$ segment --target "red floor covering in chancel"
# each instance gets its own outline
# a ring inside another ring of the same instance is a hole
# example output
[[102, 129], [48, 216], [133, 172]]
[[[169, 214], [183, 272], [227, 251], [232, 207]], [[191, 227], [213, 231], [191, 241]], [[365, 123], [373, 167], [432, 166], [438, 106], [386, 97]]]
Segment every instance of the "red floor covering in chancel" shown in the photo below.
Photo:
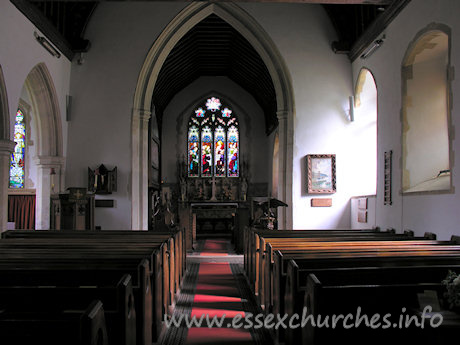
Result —
[[[216, 263], [206, 262], [201, 262], [199, 269], [197, 283], [192, 308], [191, 318], [194, 316], [198, 319], [203, 316], [206, 321], [206, 316], [211, 319], [213, 317], [224, 318], [223, 327], [216, 327], [208, 328], [208, 324], [204, 321], [201, 327], [193, 327], [188, 330], [187, 337], [185, 344], [189, 345], [210, 344], [218, 344], [229, 345], [233, 344], [244, 345], [254, 344], [250, 332], [242, 327], [238, 328], [232, 328], [232, 321], [238, 314], [242, 317], [245, 315], [237, 286], [228, 262], [220, 262]], [[203, 252], [200, 254], [206, 256], [223, 255], [227, 255], [227, 244], [225, 240], [219, 240], [206, 240]], [[242, 318], [238, 323], [243, 324]]]
[[208, 239], [205, 242], [203, 250], [200, 254], [202, 256], [228, 256], [227, 248], [228, 242], [229, 241], [217, 239], [212, 240]]

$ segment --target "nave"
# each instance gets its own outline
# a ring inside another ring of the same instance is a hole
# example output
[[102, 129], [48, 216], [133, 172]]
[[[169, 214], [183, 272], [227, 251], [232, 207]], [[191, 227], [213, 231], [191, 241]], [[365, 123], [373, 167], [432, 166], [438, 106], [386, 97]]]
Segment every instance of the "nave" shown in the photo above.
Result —
[[[351, 230], [274, 230], [246, 228], [244, 243], [244, 257], [235, 254], [229, 239], [207, 238], [198, 240], [193, 251], [186, 253], [184, 243], [184, 231], [173, 229], [163, 232], [103, 231], [6, 231], [0, 241], [0, 327], [2, 344], [19, 345], [45, 341], [49, 344], [88, 345], [217, 344], [287, 344], [325, 345], [343, 341], [359, 344], [386, 344], [393, 340], [395, 344], [418, 343], [435, 345], [448, 343], [456, 339], [460, 325], [458, 277], [460, 270], [460, 251], [459, 238], [453, 235], [450, 241], [439, 241], [433, 233], [417, 236], [410, 232], [398, 233], [376, 229]], [[258, 315], [265, 315], [264, 325], [273, 324], [278, 321], [266, 323], [269, 315], [288, 315], [287, 325], [295, 314], [304, 316], [303, 309], [308, 321], [304, 328], [270, 329], [266, 327], [255, 327]], [[207, 321], [187, 328], [187, 318], [198, 318], [217, 317], [213, 327], [208, 327]], [[342, 318], [333, 329], [334, 315], [351, 315], [351, 326]], [[180, 322], [174, 327], [167, 328], [166, 314]], [[251, 313], [253, 327], [239, 327], [247, 324]], [[358, 318], [357, 306], [361, 311]]]

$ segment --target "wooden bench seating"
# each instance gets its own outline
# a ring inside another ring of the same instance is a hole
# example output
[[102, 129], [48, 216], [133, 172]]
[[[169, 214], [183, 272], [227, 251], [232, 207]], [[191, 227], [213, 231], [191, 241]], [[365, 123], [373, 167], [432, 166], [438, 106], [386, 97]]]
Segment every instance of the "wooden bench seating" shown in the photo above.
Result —
[[[362, 253], [342, 253], [319, 255], [312, 253], [310, 255], [306, 254], [301, 257], [293, 257], [289, 262], [286, 280], [286, 287], [284, 299], [285, 303], [284, 312], [291, 316], [303, 308], [305, 301], [306, 281], [310, 273], [319, 271], [320, 270], [339, 271], [343, 269], [358, 269], [381, 267], [385, 268], [400, 267], [412, 267], [416, 268], [422, 266], [440, 267], [444, 270], [437, 278], [441, 277], [448, 267], [454, 268], [460, 265], [460, 252], [456, 250], [445, 252], [432, 252], [428, 251], [423, 253], [419, 251]], [[288, 329], [286, 335], [286, 344], [293, 344], [298, 342], [299, 335], [299, 331]], [[280, 331], [279, 337], [283, 340], [283, 335]]]
[[[166, 305], [171, 307], [176, 296], [180, 288], [180, 283], [186, 268], [185, 262], [186, 257], [184, 241], [184, 231], [151, 232], [135, 231], [51, 231], [8, 231], [3, 234], [3, 238], [11, 239], [16, 238], [33, 238], [37, 244], [48, 243], [51, 237], [54, 241], [60, 239], [65, 243], [84, 243], [94, 238], [95, 242], [102, 242], [106, 243], [109, 241], [120, 243], [124, 248], [127, 241], [135, 247], [147, 247], [151, 244], [157, 244], [166, 241], [166, 245], [163, 249], [163, 258], [160, 262], [161, 268], [165, 277], [169, 275], [169, 283], [169, 296], [164, 296], [167, 300]], [[40, 238], [44, 242], [37, 242]], [[165, 284], [165, 291], [168, 287]], [[170, 264], [163, 264], [166, 262]]]
[[344, 236], [327, 237], [311, 239], [305, 238], [299, 238], [294, 241], [291, 239], [284, 240], [279, 238], [274, 239], [268, 238], [261, 238], [259, 266], [256, 271], [258, 275], [256, 279], [258, 289], [257, 294], [259, 302], [267, 312], [272, 312], [270, 308], [273, 304], [273, 294], [279, 301], [279, 296], [283, 296], [284, 281], [287, 262], [274, 273], [276, 264], [283, 265], [284, 256], [280, 257], [281, 262], [275, 263], [274, 251], [279, 249], [285, 253], [293, 256], [307, 252], [311, 252], [317, 250], [324, 252], [332, 251], [336, 252], [341, 251], [345, 253], [353, 251], [375, 251], [374, 247], [378, 247], [382, 251], [411, 249], [412, 250], [426, 250], [432, 248], [426, 245], [436, 246], [445, 249], [443, 245], [450, 244], [450, 242], [433, 241], [422, 238], [395, 237], [392, 235], [375, 237], [371, 236], [360, 236], [356, 237]]
[[438, 253], [449, 255], [460, 253], [460, 246], [449, 245], [451, 242], [426, 240], [427, 244], [423, 244], [424, 241], [386, 241], [356, 242], [355, 246], [351, 245], [352, 242], [345, 242], [343, 247], [337, 246], [342, 242], [336, 242], [332, 247], [330, 242], [323, 242], [323, 246], [310, 246], [306, 245], [302, 250], [288, 248], [280, 246], [274, 247], [269, 243], [268, 257], [273, 259], [266, 260], [265, 272], [263, 286], [264, 290], [261, 293], [261, 297], [266, 305], [267, 312], [284, 312], [284, 300], [287, 270], [288, 263], [291, 259], [295, 260], [311, 258], [317, 259], [324, 258], [347, 258], [351, 256], [364, 257], [394, 256], [401, 255], [434, 255]]
[[[132, 283], [130, 275], [124, 275], [115, 287], [105, 284], [101, 286], [72, 286], [68, 285], [62, 286], [43, 285], [37, 286], [32, 285], [28, 286], [20, 285], [10, 279], [7, 283], [4, 278], [0, 287], [0, 319], [4, 320], [14, 316], [18, 323], [21, 315], [28, 320], [26, 316], [32, 314], [37, 315], [41, 314], [58, 315], [70, 310], [85, 310], [91, 301], [98, 299], [103, 304], [106, 327], [106, 337], [110, 344], [125, 345], [136, 345], [136, 316]], [[46, 343], [49, 336], [45, 334], [33, 341]], [[54, 280], [48, 281], [42, 280], [41, 283], [53, 284]], [[5, 284], [12, 284], [11, 287]], [[62, 343], [66, 343], [62, 338]]]
[[175, 261], [174, 266], [178, 268], [175, 271], [175, 281], [180, 282], [181, 281], [186, 269], [186, 257], [185, 234], [184, 230], [174, 230], [162, 232], [154, 231], [156, 232], [112, 230], [96, 231], [86, 231], [54, 230], [42, 231], [20, 230], [2, 232], [2, 238], [41, 238], [45, 239], [50, 238], [62, 238], [74, 241], [77, 239], [81, 239], [85, 240], [91, 238], [110, 238], [116, 240], [138, 240], [148, 242], [150, 239], [154, 240], [166, 236], [167, 238], [172, 237], [175, 249], [169, 247], [167, 251], [174, 252]]
[[[327, 230], [265, 230], [246, 227], [244, 233], [244, 267], [247, 273], [248, 278], [252, 279], [254, 272], [253, 267], [255, 266], [256, 254], [259, 247], [259, 237], [280, 237], [284, 238], [313, 237], [341, 235], [348, 236], [346, 235], [355, 236], [359, 234], [363, 235], [372, 234], [380, 234], [378, 233], [388, 234], [385, 232], [381, 232], [376, 229], [356, 230], [337, 230], [333, 229]], [[253, 283], [253, 280], [249, 281]]]
[[[75, 231], [11, 231], [3, 234], [0, 244], [0, 272], [15, 275], [15, 279], [20, 279], [21, 274], [28, 283], [33, 282], [40, 284], [43, 280], [43, 273], [49, 271], [64, 282], [71, 283], [72, 279], [77, 283], [88, 280], [82, 285], [98, 285], [116, 274], [128, 273], [133, 276], [133, 291], [136, 308], [138, 344], [150, 344], [157, 339], [164, 328], [163, 320], [164, 314], [170, 312], [176, 292], [178, 291], [185, 266], [185, 259], [182, 232], [155, 233], [123, 231], [105, 231], [97, 232]], [[62, 278], [70, 276], [76, 278]]]
[[31, 313], [11, 312], [0, 312], [0, 336], [2, 344], [10, 344], [25, 345], [41, 343], [51, 345], [109, 345], [105, 323], [104, 309], [101, 301], [93, 300], [84, 310], [64, 310], [58, 313], [42, 312]]
[[[455, 267], [451, 260], [457, 260], [460, 255], [460, 247], [454, 245], [452, 241], [435, 241], [436, 236], [431, 233], [423, 237], [413, 237], [413, 233], [399, 234], [366, 230], [362, 232], [358, 231], [333, 231], [327, 230], [307, 231], [272, 231], [246, 230], [246, 243], [254, 243], [251, 250], [250, 244], [245, 245], [245, 268], [249, 280], [253, 282], [259, 303], [268, 312], [292, 315], [296, 313], [300, 315], [305, 304], [304, 297], [306, 289], [306, 278], [309, 274], [306, 270], [330, 269], [344, 265], [350, 269], [367, 265], [384, 266], [400, 266], [406, 264], [410, 266], [421, 265], [445, 265], [436, 279], [435, 285], [439, 288], [441, 279], [439, 277], [446, 274], [446, 264]], [[296, 331], [289, 330], [286, 337], [287, 343], [299, 343], [301, 329]], [[284, 340], [283, 329], [275, 330], [275, 336], [279, 342]], [[298, 285], [301, 278], [304, 285]]]
[[33, 285], [43, 286], [47, 285], [56, 286], [116, 286], [120, 277], [126, 274], [132, 275], [133, 292], [136, 314], [136, 334], [137, 344], [142, 345], [151, 344], [153, 338], [158, 336], [157, 331], [162, 329], [161, 319], [157, 320], [153, 311], [152, 286], [150, 279], [149, 262], [145, 259], [123, 259], [106, 257], [94, 258], [66, 258], [65, 255], [58, 259], [46, 258], [41, 259], [38, 255], [20, 259], [11, 259], [4, 256], [0, 259], [0, 285], [10, 285], [15, 284], [29, 286]]
[[247, 239], [248, 244], [245, 248], [245, 265], [246, 273], [250, 282], [251, 286], [258, 295], [259, 288], [259, 279], [258, 281], [260, 262], [260, 258], [266, 251], [265, 239], [269, 238], [273, 239], [278, 238], [292, 239], [292, 241], [297, 241], [302, 238], [306, 238], [312, 241], [326, 241], [328, 237], [332, 241], [336, 238], [343, 237], [357, 240], [361, 238], [364, 240], [370, 238], [386, 238], [394, 240], [405, 240], [408, 236], [404, 234], [395, 234], [392, 232], [382, 232], [375, 230], [289, 230], [275, 231], [271, 230], [267, 231], [263, 230], [247, 230]]
[[151, 274], [159, 269], [163, 272], [160, 285], [164, 291], [164, 297], [166, 305], [171, 305], [173, 299], [176, 291], [179, 285], [179, 281], [176, 282], [174, 274], [175, 270], [174, 260], [169, 260], [174, 257], [174, 253], [169, 253], [169, 247], [168, 238], [164, 239], [151, 240], [147, 243], [136, 240], [128, 239], [105, 239], [107, 238], [84, 240], [86, 239], [72, 239], [71, 243], [67, 238], [55, 238], [51, 239], [35, 239], [31, 240], [15, 239], [4, 239], [0, 241], [0, 256], [2, 253], [8, 253], [12, 255], [16, 252], [16, 257], [20, 257], [25, 249], [28, 253], [39, 252], [44, 249], [48, 251], [43, 255], [49, 255], [53, 252], [59, 253], [61, 250], [68, 253], [75, 252], [77, 257], [80, 253], [87, 253], [89, 256], [101, 253], [113, 253], [122, 257], [129, 257], [141, 255], [149, 260]]
[[[426, 290], [431, 290], [442, 297], [443, 286], [441, 282], [447, 274], [448, 270], [460, 266], [413, 266], [411, 267], [389, 267], [355, 268], [336, 270], [318, 270], [308, 275], [303, 306], [306, 307], [306, 316], [311, 315], [315, 321], [320, 315], [323, 320], [329, 316], [330, 321], [334, 315], [351, 315], [355, 318], [359, 307], [362, 315], [367, 315], [370, 320], [375, 314], [380, 315], [380, 325], [385, 324], [386, 328], [371, 329], [362, 322], [360, 327], [354, 327], [350, 329], [344, 329], [339, 321], [336, 329], [315, 327], [310, 322], [302, 330], [302, 343], [316, 345], [343, 342], [352, 342], [356, 344], [369, 343], [368, 337], [372, 335], [372, 344], [386, 344], [397, 339], [398, 343], [417, 342], [425, 344], [429, 343], [426, 337], [430, 335], [430, 326], [423, 330], [416, 326], [414, 320], [408, 328], [405, 323], [408, 317], [415, 315], [425, 307], [420, 305], [417, 295], [422, 293]], [[298, 343], [298, 338], [288, 338], [287, 344]], [[400, 322], [402, 314], [404, 322]], [[382, 319], [386, 314], [388, 319]]]

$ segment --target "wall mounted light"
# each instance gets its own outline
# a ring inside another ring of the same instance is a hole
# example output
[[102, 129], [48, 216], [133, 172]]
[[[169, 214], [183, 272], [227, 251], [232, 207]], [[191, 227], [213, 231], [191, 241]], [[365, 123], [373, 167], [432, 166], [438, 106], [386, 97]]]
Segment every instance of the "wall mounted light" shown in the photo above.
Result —
[[57, 58], [60, 58], [61, 54], [59, 52], [45, 37], [41, 36], [39, 36], [37, 32], [34, 32], [34, 36], [39, 43], [52, 55]]
[[385, 35], [383, 35], [382, 38], [375, 40], [363, 53], [360, 57], [362, 58], [360, 59], [365, 59], [372, 55], [380, 46], [384, 43]]
[[353, 122], [354, 120], [354, 96], [349, 96], [349, 118], [350, 122]]

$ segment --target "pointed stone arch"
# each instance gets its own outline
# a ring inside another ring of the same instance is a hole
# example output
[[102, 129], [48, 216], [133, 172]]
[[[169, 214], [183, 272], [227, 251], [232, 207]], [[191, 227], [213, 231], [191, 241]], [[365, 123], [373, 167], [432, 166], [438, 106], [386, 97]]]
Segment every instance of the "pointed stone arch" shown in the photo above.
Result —
[[197, 2], [189, 5], [176, 16], [163, 31], [157, 39], [148, 53], [139, 75], [134, 97], [132, 113], [132, 176], [131, 180], [132, 214], [131, 222], [133, 230], [148, 230], [148, 122], [151, 115], [153, 91], [160, 71], [167, 57], [176, 44], [186, 33], [203, 19], [212, 14], [217, 15], [235, 28], [253, 47], [258, 53], [264, 62], [269, 72], [273, 82], [276, 94], [279, 138], [280, 142], [279, 167], [279, 188], [277, 197], [290, 205], [280, 211], [279, 228], [292, 228], [292, 184], [294, 99], [290, 75], [282, 57], [275, 44], [263, 28], [257, 23], [255, 19], [237, 5], [230, 3], [207, 3]]
[[0, 222], [1, 230], [7, 229], [8, 215], [8, 197], [9, 165], [11, 153], [14, 147], [14, 143], [9, 138], [9, 132], [10, 128], [9, 121], [9, 112], [7, 92], [4, 80], [2, 67], [0, 65], [0, 170]]
[[44, 63], [38, 63], [31, 71], [28, 75], [25, 82], [25, 86], [32, 99], [34, 109], [37, 113], [38, 137], [38, 156], [62, 156], [63, 145], [62, 144], [62, 126], [58, 100], [56, 94], [55, 87], [48, 69]]
[[49, 229], [50, 223], [50, 197], [51, 191], [50, 172], [53, 167], [56, 174], [56, 185], [54, 191], [58, 193], [63, 185], [64, 167], [62, 131], [62, 126], [58, 100], [53, 81], [48, 69], [44, 63], [39, 63], [31, 70], [26, 79], [24, 85], [31, 98], [37, 133], [37, 155], [34, 160], [37, 167], [36, 206], [36, 218], [35, 229]]
[[9, 127], [10, 129], [9, 120], [9, 115], [8, 100], [6, 86], [4, 80], [2, 67], [0, 65], [0, 140], [9, 140]]

